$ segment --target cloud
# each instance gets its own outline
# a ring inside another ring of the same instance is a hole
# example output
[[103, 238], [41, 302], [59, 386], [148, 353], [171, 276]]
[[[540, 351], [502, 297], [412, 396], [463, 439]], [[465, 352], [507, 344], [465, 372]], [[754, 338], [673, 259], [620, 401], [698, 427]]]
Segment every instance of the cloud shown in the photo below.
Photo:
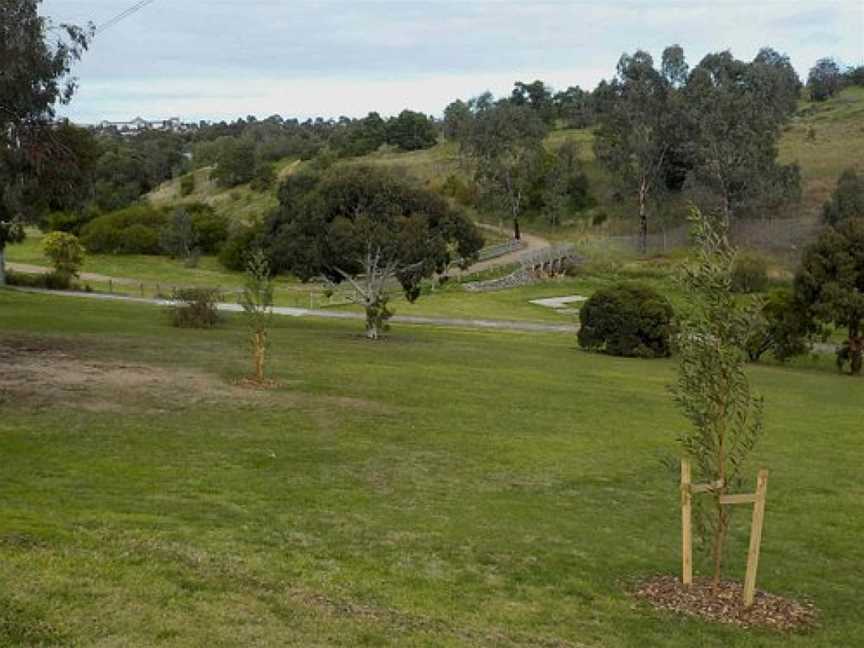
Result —
[[[505, 93], [514, 80], [542, 78], [561, 88], [575, 84], [590, 87], [612, 74], [620, 54], [643, 47], [657, 56], [667, 44], [680, 43], [693, 64], [709, 51], [731, 49], [739, 58], [750, 58], [765, 44], [787, 53], [802, 76], [817, 58], [832, 55], [850, 62], [864, 58], [864, 4], [857, 0], [792, 0], [755, 3], [738, 0], [651, 0], [608, 2], [571, 1], [453, 0], [280, 1], [276, 0], [158, 0], [99, 36], [77, 69], [82, 91], [72, 104], [71, 114], [77, 119], [150, 111], [183, 116], [224, 116], [230, 105], [234, 115], [289, 113], [292, 105], [314, 114], [359, 113], [368, 107], [391, 113], [394, 106], [407, 105], [429, 112], [440, 112], [452, 98], [474, 95], [489, 87]], [[103, 22], [127, 5], [117, 0], [44, 0], [42, 11], [60, 20]], [[292, 87], [299, 96], [285, 97], [284, 87]], [[189, 88], [187, 95], [177, 95], [176, 87]], [[151, 105], [139, 105], [149, 96]]]

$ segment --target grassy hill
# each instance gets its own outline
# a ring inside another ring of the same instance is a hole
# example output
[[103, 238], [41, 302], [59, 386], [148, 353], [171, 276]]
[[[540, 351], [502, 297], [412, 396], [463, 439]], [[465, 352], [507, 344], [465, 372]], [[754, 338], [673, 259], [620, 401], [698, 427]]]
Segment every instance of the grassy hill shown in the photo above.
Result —
[[[846, 167], [853, 166], [864, 172], [864, 157], [860, 153], [864, 148], [864, 88], [852, 87], [824, 103], [801, 102], [798, 112], [785, 129], [780, 144], [780, 160], [785, 163], [798, 161], [802, 171], [803, 195], [800, 213], [788, 215], [818, 218], [823, 203], [832, 192], [837, 179]], [[631, 233], [634, 227], [633, 208], [613, 196], [611, 177], [596, 161], [593, 152], [593, 133], [589, 130], [556, 130], [547, 138], [547, 146], [553, 148], [568, 140], [578, 141], [592, 193], [599, 204], [591, 212], [571, 215], [562, 226], [553, 227], [541, 221], [526, 222], [527, 229], [556, 240], [575, 240], [590, 234]], [[243, 219], [256, 218], [276, 205], [275, 192], [254, 192], [246, 185], [231, 189], [220, 188], [209, 181], [209, 168], [196, 171], [196, 191], [185, 199], [179, 196], [179, 180], [168, 182], [150, 195], [148, 199], [159, 205], [196, 201], [208, 202], [221, 212]], [[401, 152], [389, 149], [341, 162], [345, 164], [366, 164], [401, 167], [432, 188], [440, 188], [450, 174], [463, 175], [456, 144], [443, 142], [430, 149], [412, 152]], [[284, 160], [276, 165], [280, 176], [295, 170], [302, 164], [295, 160]], [[588, 227], [586, 221], [600, 211], [609, 218], [601, 227]]]

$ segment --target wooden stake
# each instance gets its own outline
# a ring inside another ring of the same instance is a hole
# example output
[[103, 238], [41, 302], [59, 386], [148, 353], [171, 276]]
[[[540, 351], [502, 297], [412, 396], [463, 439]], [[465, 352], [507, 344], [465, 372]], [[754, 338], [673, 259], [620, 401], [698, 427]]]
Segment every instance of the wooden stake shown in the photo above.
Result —
[[691, 487], [692, 475], [690, 462], [684, 458], [681, 463], [681, 502], [682, 524], [682, 583], [686, 586], [691, 586], [693, 577], [692, 554], [692, 496]]
[[754, 603], [756, 579], [764, 518], [768, 475], [767, 470], [762, 469], [758, 473], [749, 547], [743, 597], [744, 607], [749, 607]]

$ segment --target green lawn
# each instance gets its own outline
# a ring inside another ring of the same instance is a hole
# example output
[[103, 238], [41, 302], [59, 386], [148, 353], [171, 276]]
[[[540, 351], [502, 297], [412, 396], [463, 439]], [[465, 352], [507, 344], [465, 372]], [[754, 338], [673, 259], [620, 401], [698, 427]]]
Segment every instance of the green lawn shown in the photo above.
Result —
[[[820, 627], [806, 634], [784, 635], [717, 626], [654, 612], [626, 594], [635, 580], [658, 573], [676, 573], [678, 563], [677, 477], [662, 461], [675, 453], [674, 432], [683, 424], [665, 389], [674, 376], [672, 362], [615, 359], [577, 351], [572, 336], [458, 331], [395, 326], [390, 338], [376, 345], [359, 338], [359, 323], [280, 319], [272, 336], [272, 371], [283, 387], [263, 394], [231, 385], [249, 366], [241, 320], [212, 331], [176, 330], [152, 307], [0, 292], [0, 645], [201, 646], [263, 645], [716, 647], [854, 646], [864, 634], [860, 611], [860, 568], [863, 563], [861, 382], [834, 374], [829, 359], [801, 361], [796, 368], [754, 367], [751, 375], [767, 400], [767, 432], [755, 458], [772, 472], [759, 585], [775, 593], [811, 599], [821, 610]], [[731, 547], [729, 574], [741, 578], [746, 551], [746, 515], [739, 515]]]

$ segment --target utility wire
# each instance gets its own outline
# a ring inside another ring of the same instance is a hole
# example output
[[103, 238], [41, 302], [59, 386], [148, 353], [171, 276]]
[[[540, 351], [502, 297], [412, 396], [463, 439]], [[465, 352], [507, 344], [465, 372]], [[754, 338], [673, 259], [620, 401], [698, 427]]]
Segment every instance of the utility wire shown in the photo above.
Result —
[[148, 5], [153, 3], [156, 0], [141, 0], [97, 27], [93, 35], [98, 35], [114, 26], [123, 20], [136, 13]]

